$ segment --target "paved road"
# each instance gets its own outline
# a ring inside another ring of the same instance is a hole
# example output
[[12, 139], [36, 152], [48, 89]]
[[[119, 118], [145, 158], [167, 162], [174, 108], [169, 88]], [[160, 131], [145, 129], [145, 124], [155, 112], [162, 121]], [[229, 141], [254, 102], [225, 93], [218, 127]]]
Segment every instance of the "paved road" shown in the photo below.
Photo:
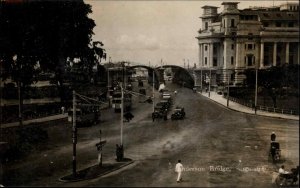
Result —
[[[271, 187], [272, 173], [279, 168], [268, 161], [267, 153], [269, 145], [270, 133], [275, 129], [282, 148], [282, 154], [285, 160], [284, 164], [288, 169], [298, 164], [299, 156], [299, 136], [298, 121], [277, 119], [278, 118], [259, 117], [252, 115], [229, 110], [186, 88], [178, 88], [174, 85], [168, 84], [167, 87], [171, 90], [177, 89], [178, 93], [174, 101], [176, 105], [180, 105], [185, 107], [187, 118], [183, 120], [171, 121], [170, 116], [168, 121], [159, 120], [153, 123], [151, 118], [152, 104], [135, 102], [133, 112], [135, 118], [129, 123], [124, 123], [124, 138], [125, 156], [135, 160], [133, 164], [121, 170], [100, 178], [88, 181], [69, 183], [63, 183], [56, 180], [71, 171], [72, 150], [71, 137], [71, 126], [66, 124], [47, 127], [50, 137], [44, 149], [35, 151], [27, 158], [12, 165], [6, 165], [5, 168], [9, 169], [10, 185], [53, 186], [188, 186], [198, 186], [210, 187], [214, 186], [263, 187]], [[119, 143], [120, 135], [120, 114], [115, 113], [111, 110], [105, 110], [100, 125], [79, 129], [78, 143], [77, 147], [78, 169], [97, 163], [97, 155], [95, 144], [98, 140], [98, 131], [102, 130], [103, 138], [108, 141], [104, 149], [104, 162], [112, 162], [115, 157], [115, 144]], [[181, 159], [186, 170], [183, 176], [184, 182], [177, 184], [174, 169], [177, 159]], [[156, 97], [160, 96], [156, 92]]]

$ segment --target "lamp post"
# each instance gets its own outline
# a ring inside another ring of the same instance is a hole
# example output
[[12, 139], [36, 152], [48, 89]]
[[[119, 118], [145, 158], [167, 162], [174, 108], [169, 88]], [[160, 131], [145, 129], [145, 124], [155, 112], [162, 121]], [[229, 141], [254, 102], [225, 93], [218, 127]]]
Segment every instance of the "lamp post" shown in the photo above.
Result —
[[21, 127], [23, 123], [22, 118], [22, 108], [21, 110], [22, 106], [21, 93], [21, 83], [20, 79], [21, 73], [21, 66], [20, 68], [17, 64], [17, 60], [18, 58], [17, 54], [13, 56], [13, 60], [15, 64], [18, 68], [19, 76], [17, 82], [18, 92], [19, 106], [18, 111], [19, 109], [18, 116], [19, 120], [19, 124]]
[[227, 107], [229, 107], [229, 93], [230, 89], [229, 91], [230, 79], [230, 72], [228, 69], [228, 79], [227, 92]]
[[202, 71], [202, 66], [201, 69], [201, 80], [200, 78], [201, 82], [200, 85], [201, 83], [201, 91], [200, 91], [202, 94], [202, 88], [203, 90], [202, 86], [203, 88], [202, 83], [202, 78], [203, 80], [202, 76], [203, 78]]
[[152, 91], [153, 95], [152, 93], [153, 97], [153, 102], [152, 100], [153, 106], [152, 104], [153, 108], [153, 113], [154, 111], [154, 101], [155, 97], [154, 94], [155, 96], [154, 91], [154, 85], [155, 79], [154, 75], [155, 77], [154, 71], [154, 67], [153, 70], [153, 76], [152, 74], [153, 80], [152, 87]]
[[76, 118], [76, 94], [74, 90], [73, 91], [73, 106], [72, 127], [72, 134], [73, 150], [72, 165], [73, 173], [73, 177], [76, 177], [76, 149], [77, 139], [77, 135]]
[[120, 133], [120, 143], [122, 147], [123, 145], [123, 122], [124, 106], [124, 91], [122, 85], [120, 85], [121, 89], [121, 120], [120, 124], [121, 122]]
[[255, 102], [254, 106], [255, 114], [257, 113], [257, 99], [258, 85], [258, 70], [256, 67], [255, 74], [256, 74], [255, 79]]
[[209, 83], [209, 88], [208, 97], [210, 97], [211, 85], [211, 68], [210, 70]]

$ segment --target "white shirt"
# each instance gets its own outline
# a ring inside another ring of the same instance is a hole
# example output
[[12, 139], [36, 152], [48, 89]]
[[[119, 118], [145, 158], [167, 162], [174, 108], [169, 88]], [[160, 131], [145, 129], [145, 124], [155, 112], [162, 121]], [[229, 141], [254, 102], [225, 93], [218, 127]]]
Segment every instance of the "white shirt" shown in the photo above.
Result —
[[175, 172], [182, 172], [183, 170], [183, 165], [181, 163], [177, 163], [175, 168]]
[[290, 172], [283, 170], [285, 169], [281, 168], [279, 170], [279, 174], [288, 174]]

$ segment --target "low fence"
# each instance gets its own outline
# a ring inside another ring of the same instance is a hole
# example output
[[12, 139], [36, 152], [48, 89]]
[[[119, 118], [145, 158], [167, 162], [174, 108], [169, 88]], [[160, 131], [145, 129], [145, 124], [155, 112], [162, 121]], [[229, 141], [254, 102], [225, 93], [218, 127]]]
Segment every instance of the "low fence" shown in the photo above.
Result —
[[[269, 107], [258, 105], [257, 106], [257, 110], [265, 111], [269, 112], [285, 114], [292, 115], [299, 115], [299, 110], [293, 109], [284, 109]], [[255, 110], [254, 105], [254, 103], [251, 103], [247, 101], [240, 99], [238, 99], [233, 97], [229, 97], [229, 100], [240, 104], [248, 107], [253, 109], [254, 110]]]

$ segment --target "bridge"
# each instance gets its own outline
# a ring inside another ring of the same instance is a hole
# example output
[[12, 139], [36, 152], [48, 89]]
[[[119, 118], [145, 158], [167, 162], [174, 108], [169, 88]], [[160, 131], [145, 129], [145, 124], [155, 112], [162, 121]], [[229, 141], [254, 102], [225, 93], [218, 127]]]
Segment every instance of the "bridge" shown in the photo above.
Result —
[[128, 76], [132, 74], [134, 70], [135, 69], [142, 68], [147, 70], [148, 72], [148, 83], [152, 83], [154, 82], [155, 87], [157, 90], [160, 84], [165, 82], [164, 77], [164, 71], [169, 68], [171, 69], [173, 77], [172, 81], [184, 87], [192, 88], [196, 86], [196, 87], [201, 85], [196, 83], [200, 83], [199, 78], [201, 81], [201, 77], [196, 70], [191, 68], [187, 69], [186, 68], [176, 65], [165, 65], [154, 67], [140, 64], [130, 65], [125, 63], [113, 64], [111, 63], [110, 65], [106, 66], [106, 68], [109, 79], [122, 80], [128, 81]]

